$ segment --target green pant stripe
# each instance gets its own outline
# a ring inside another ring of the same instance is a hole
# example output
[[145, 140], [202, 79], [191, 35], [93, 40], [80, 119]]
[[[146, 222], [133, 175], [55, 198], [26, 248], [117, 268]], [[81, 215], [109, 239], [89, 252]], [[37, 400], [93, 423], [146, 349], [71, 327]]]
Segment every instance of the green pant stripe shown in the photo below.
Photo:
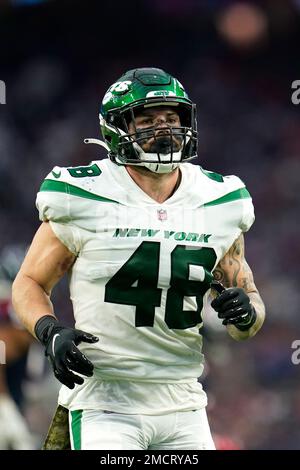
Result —
[[74, 410], [76, 411], [71, 411], [71, 423], [73, 439], [74, 449], [77, 450], [81, 450], [81, 428], [82, 414], [82, 410]]

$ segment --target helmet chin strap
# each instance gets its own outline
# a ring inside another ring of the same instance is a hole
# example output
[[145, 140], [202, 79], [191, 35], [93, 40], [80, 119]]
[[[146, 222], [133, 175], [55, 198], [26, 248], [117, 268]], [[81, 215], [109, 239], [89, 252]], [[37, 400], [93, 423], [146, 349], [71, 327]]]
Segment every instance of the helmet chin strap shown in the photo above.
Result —
[[[135, 163], [125, 163], [125, 164], [133, 166], [142, 166], [147, 168], [154, 173], [163, 174], [169, 173], [178, 168], [181, 162], [181, 150], [172, 154], [174, 155], [168, 154], [162, 155], [160, 156], [161, 162], [158, 161], [158, 157], [157, 153], [148, 153], [144, 152], [142, 148], [135, 142], [133, 144], [138, 153], [140, 157], [143, 161]], [[83, 140], [85, 144], [95, 144], [103, 147], [108, 151], [110, 150], [108, 145], [104, 142], [99, 139], [91, 138], [87, 138]], [[116, 162], [120, 164], [124, 165], [125, 162], [116, 157]], [[156, 159], [157, 163], [152, 161]], [[148, 163], [147, 160], [151, 160]]]
[[[143, 160], [139, 165], [139, 166], [143, 166], [147, 168], [151, 171], [155, 173], [158, 173], [163, 174], [172, 172], [175, 169], [180, 165], [180, 155], [179, 157], [179, 161], [170, 163], [157, 163], [153, 162], [154, 156], [158, 157], [157, 156], [157, 154], [147, 154], [143, 152], [143, 153], [144, 154], [140, 156], [144, 159]], [[170, 162], [171, 155], [167, 154], [166, 156], [165, 154], [166, 159]], [[147, 157], [151, 160], [153, 161], [151, 162], [147, 162]], [[182, 152], [176, 152], [179, 154]], [[173, 159], [174, 157], [175, 153], [174, 155], [173, 153]]]
[[[143, 166], [147, 168], [151, 171], [157, 173], [168, 173], [172, 171], [179, 166], [180, 162], [174, 163], [153, 163], [142, 162], [134, 164], [132, 163], [129, 165], [138, 166]], [[87, 138], [83, 140], [85, 144], [95, 144], [101, 146], [109, 151], [109, 148], [107, 144], [99, 139], [91, 138]], [[137, 145], [140, 150], [139, 152], [145, 160], [149, 159], [152, 160], [158, 157], [156, 153], [146, 153]], [[163, 156], [166, 160], [170, 160], [170, 154]], [[173, 156], [178, 155], [180, 160], [181, 151], [173, 154]], [[116, 161], [119, 163], [124, 165], [124, 162], [120, 161], [117, 156]]]
[[175, 169], [180, 166], [180, 162], [176, 163], [168, 164], [163, 164], [149, 163], [143, 162], [143, 166], [147, 168], [151, 171], [155, 173], [164, 174], [172, 172]]
[[[135, 142], [133, 145], [136, 150], [139, 154], [139, 156], [142, 161], [132, 165], [139, 166], [143, 166], [147, 168], [151, 171], [155, 173], [159, 173], [161, 174], [166, 173], [170, 173], [180, 165], [181, 161], [181, 149], [177, 152], [173, 152], [173, 154], [161, 154], [160, 157], [160, 161], [159, 161], [157, 153], [152, 153], [144, 152], [142, 148]], [[157, 160], [157, 162], [154, 161]]]
[[[164, 174], [172, 172], [175, 169], [180, 166], [180, 162], [176, 163], [164, 163], [166, 164], [160, 163], [152, 163], [142, 162], [140, 163], [135, 163], [137, 164], [131, 163], [126, 163], [126, 165], [135, 166], [141, 167], [142, 166], [147, 168], [154, 173]], [[118, 161], [117, 157], [116, 160]]]

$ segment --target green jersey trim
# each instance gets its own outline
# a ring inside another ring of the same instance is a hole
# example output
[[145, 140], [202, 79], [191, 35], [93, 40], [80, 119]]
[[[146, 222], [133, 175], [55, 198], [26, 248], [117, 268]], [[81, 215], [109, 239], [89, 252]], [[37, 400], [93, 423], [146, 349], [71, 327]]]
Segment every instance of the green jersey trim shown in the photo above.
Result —
[[117, 201], [100, 196], [77, 187], [65, 182], [51, 180], [49, 179], [45, 179], [40, 188], [40, 191], [49, 191], [65, 193], [84, 198], [91, 199], [102, 202], [113, 203], [119, 204], [119, 202]]
[[219, 198], [204, 204], [203, 207], [207, 207], [226, 203], [241, 199], [247, 198], [251, 198], [250, 194], [246, 188], [242, 188], [231, 192]]
[[215, 181], [220, 182], [224, 182], [224, 179], [222, 175], [211, 171], [205, 170], [201, 167], [200, 166], [200, 170], [209, 178]]
[[76, 411], [71, 411], [71, 426], [73, 441], [74, 450], [81, 450], [81, 430], [82, 414], [82, 410], [74, 410]]

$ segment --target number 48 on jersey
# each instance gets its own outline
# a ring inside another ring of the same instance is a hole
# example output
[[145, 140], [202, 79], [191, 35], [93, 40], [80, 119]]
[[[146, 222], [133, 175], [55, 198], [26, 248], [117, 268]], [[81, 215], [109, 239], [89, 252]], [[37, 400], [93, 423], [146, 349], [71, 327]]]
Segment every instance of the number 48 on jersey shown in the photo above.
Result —
[[[207, 291], [213, 278], [211, 272], [215, 264], [216, 258], [215, 251], [211, 248], [194, 248], [178, 244], [171, 253], [171, 270], [170, 285], [167, 294], [165, 313], [165, 322], [170, 329], [184, 329], [193, 327], [202, 322], [201, 313], [203, 306], [203, 297]], [[160, 252], [161, 246], [159, 242], [143, 241], [128, 260], [111, 279], [107, 282], [105, 290], [105, 302], [136, 306], [135, 327], [150, 327], [154, 325], [155, 307], [161, 306], [161, 299], [162, 289], [158, 287]], [[196, 310], [184, 310], [184, 297], [193, 297], [196, 301], [197, 306]], [[190, 280], [190, 266], [199, 266], [199, 280]]]

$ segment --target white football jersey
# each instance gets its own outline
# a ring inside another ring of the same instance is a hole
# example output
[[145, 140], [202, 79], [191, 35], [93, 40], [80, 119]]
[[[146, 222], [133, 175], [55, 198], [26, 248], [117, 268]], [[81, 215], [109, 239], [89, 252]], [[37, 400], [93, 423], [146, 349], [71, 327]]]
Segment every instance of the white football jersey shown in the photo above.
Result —
[[54, 168], [45, 179], [37, 196], [37, 205], [41, 221], [49, 221], [56, 236], [77, 256], [69, 277], [71, 299], [73, 304], [76, 327], [99, 337], [99, 342], [95, 344], [81, 343], [80, 348], [95, 365], [94, 379], [120, 381], [135, 381], [148, 383], [183, 384], [194, 383], [203, 371], [202, 339], [199, 329], [202, 323], [203, 303], [209, 291], [213, 270], [240, 234], [248, 230], [254, 221], [252, 200], [243, 182], [236, 176], [222, 176], [188, 163], [180, 165], [182, 176], [180, 185], [174, 194], [163, 203], [158, 203], [146, 194], [130, 177], [125, 167], [104, 159], [84, 167]]

